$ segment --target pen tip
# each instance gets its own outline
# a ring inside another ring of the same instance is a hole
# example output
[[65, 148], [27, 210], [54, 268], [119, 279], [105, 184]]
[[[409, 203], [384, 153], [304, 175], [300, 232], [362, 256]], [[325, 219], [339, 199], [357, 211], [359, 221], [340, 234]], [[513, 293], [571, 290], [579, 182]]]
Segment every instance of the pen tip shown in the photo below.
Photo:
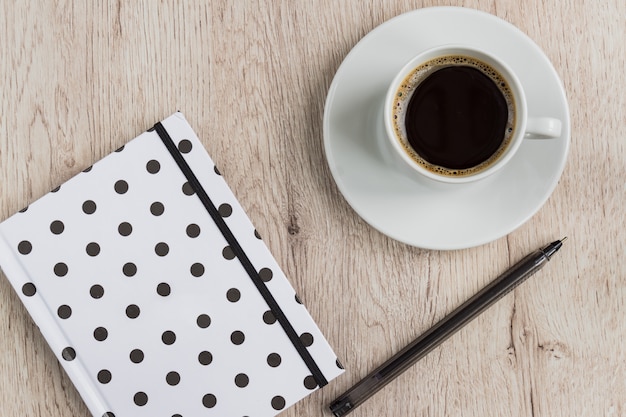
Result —
[[564, 237], [560, 240], [562, 244], [564, 242], [569, 238], [566, 236]]

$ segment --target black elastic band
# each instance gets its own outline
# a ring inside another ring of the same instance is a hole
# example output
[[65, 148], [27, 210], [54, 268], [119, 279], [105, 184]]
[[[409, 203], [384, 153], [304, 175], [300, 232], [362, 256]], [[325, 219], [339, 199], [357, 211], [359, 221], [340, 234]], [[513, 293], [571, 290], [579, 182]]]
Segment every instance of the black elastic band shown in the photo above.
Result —
[[277, 320], [311, 372], [319, 387], [326, 386], [328, 382], [286, 316], [250, 261], [234, 235], [227, 225], [191, 169], [177, 148], [163, 125], [159, 122], [154, 127], [156, 131], [193, 189], [210, 215], [262, 296]]

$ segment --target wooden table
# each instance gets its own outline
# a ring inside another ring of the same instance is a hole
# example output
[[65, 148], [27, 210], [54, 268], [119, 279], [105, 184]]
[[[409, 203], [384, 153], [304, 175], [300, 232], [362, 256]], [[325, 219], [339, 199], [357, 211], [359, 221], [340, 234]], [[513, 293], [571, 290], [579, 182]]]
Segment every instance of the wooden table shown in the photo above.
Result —
[[[571, 0], [487, 1], [266, 1], [172, 2], [0, 1], [0, 221], [4, 219], [178, 109], [185, 114], [346, 367], [346, 374], [283, 413], [287, 416], [326, 416], [329, 402], [531, 250], [566, 234], [570, 240], [548, 267], [514, 291], [352, 414], [356, 416], [626, 416], [626, 231], [626, 76], [626, 3], [621, 0], [583, 2]], [[429, 251], [401, 244], [376, 231], [357, 216], [337, 190], [324, 157], [322, 131], [324, 101], [335, 71], [351, 48], [370, 30], [402, 12], [433, 5], [459, 5], [490, 12], [516, 25], [544, 50], [563, 80], [571, 109], [572, 138], [568, 164], [554, 193], [536, 215], [508, 236], [478, 247], [453, 251]], [[0, 410], [2, 416], [89, 416], [88, 411], [3, 274], [0, 283]]]

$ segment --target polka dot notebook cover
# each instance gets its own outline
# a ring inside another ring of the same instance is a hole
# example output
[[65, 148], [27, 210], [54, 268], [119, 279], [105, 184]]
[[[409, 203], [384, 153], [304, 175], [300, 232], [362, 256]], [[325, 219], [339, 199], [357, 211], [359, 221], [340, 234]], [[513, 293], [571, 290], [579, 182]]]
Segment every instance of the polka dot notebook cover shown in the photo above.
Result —
[[337, 358], [182, 114], [176, 113], [0, 224], [0, 265], [95, 417], [122, 417], [273, 416], [344, 372]]

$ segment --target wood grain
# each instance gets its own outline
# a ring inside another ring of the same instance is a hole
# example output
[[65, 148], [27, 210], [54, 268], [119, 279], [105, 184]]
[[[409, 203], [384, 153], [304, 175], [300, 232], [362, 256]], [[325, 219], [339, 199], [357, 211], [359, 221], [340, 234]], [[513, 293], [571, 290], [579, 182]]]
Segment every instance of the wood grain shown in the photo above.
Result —
[[[355, 412], [353, 416], [626, 416], [626, 305], [626, 98], [626, 3], [620, 0], [598, 2], [572, 0], [511, 2], [506, 0], [426, 1], [176, 1], [0, 1], [0, 221], [4, 219], [118, 147], [176, 109], [184, 112], [346, 367], [346, 374], [282, 414], [286, 416], [331, 415], [325, 410], [330, 401], [532, 249], [565, 234], [570, 240], [550, 265], [448, 341]], [[457, 5], [488, 11], [518, 26], [544, 50], [562, 78], [568, 97], [572, 121], [572, 141], [567, 167], [554, 194], [532, 219], [507, 237], [476, 248], [449, 252], [427, 251], [398, 243], [372, 229], [352, 211], [336, 188], [325, 161], [322, 144], [322, 114], [327, 90], [341, 61], [362, 36], [386, 20], [405, 11], [436, 5]], [[90, 414], [3, 275], [0, 281], [0, 414], [7, 416], [86, 416]]]

